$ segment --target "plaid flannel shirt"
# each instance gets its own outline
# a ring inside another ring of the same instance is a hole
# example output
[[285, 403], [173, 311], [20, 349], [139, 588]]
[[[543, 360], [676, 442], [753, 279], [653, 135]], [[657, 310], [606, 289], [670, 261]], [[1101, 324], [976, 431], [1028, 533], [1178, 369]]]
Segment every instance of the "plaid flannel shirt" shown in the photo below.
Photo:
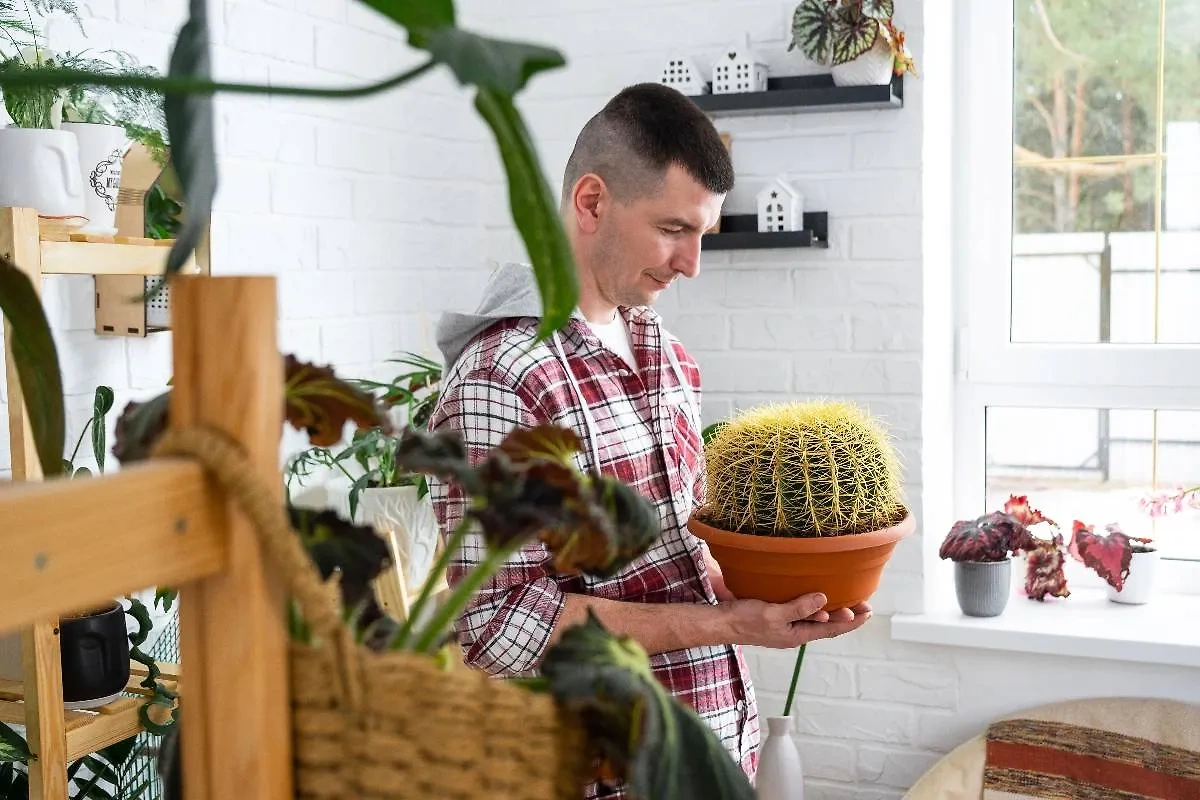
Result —
[[[533, 345], [538, 319], [521, 317], [498, 320], [476, 337], [447, 370], [438, 407], [429, 425], [433, 429], [453, 428], [463, 436], [471, 462], [477, 462], [512, 429], [552, 422], [575, 430], [584, 443], [576, 465], [585, 471], [598, 454], [597, 470], [632, 486], [655, 505], [662, 521], [662, 538], [612, 579], [553, 575], [547, 548], [536, 541], [521, 550], [485, 585], [455, 625], [468, 664], [498, 676], [534, 675], [569, 592], [644, 603], [717, 603], [705, 566], [705, 545], [685, 528], [690, 511], [704, 499], [704, 466], [699, 408], [699, 368], [677, 340], [660, 327], [658, 315], [648, 308], [623, 309], [640, 375], [607, 349], [578, 315], [557, 336], [572, 373], [570, 377], [552, 341]], [[739, 646], [704, 646], [650, 656], [654, 675], [675, 697], [694, 708], [752, 780], [756, 771], [760, 724], [749, 672]], [[465, 498], [457, 485], [431, 480], [431, 496], [442, 531], [454, 530], [465, 512]], [[455, 583], [486, 554], [482, 537], [472, 532], [449, 568], [449, 581]], [[625, 798], [621, 788], [591, 785], [586, 797]], [[676, 365], [690, 386], [682, 385], [663, 346], [673, 347]], [[579, 405], [579, 393], [586, 399], [590, 421]]]

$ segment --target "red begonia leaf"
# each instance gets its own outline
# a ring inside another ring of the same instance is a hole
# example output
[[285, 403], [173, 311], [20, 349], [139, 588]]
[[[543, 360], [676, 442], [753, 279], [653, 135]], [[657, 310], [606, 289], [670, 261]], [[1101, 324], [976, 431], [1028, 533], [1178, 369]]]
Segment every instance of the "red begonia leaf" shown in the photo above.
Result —
[[1108, 526], [1108, 535], [1096, 534], [1092, 526], [1075, 519], [1069, 550], [1072, 556], [1093, 570], [1116, 590], [1121, 592], [1125, 579], [1129, 573], [1132, 554], [1131, 539], [1114, 524]]
[[1011, 495], [1004, 508], [1005, 513], [1009, 514], [1027, 527], [1031, 527], [1037, 524], [1044, 522], [1055, 525], [1053, 521], [1043, 515], [1041, 511], [1030, 506], [1027, 496]]

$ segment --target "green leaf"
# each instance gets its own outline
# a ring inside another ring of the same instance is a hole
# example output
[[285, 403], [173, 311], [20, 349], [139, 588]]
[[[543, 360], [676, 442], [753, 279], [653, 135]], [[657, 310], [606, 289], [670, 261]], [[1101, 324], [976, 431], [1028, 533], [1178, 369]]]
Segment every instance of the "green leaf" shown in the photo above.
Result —
[[537, 45], [489, 38], [453, 27], [444, 27], [430, 34], [424, 47], [439, 62], [449, 67], [463, 85], [471, 85], [511, 96], [523, 89], [530, 78], [539, 72], [563, 66], [566, 60], [558, 50]]
[[0, 721], [0, 762], [7, 762], [26, 763], [30, 755], [27, 742], [23, 736], [7, 724]]
[[868, 17], [876, 20], [883, 21], [891, 19], [894, 14], [894, 0], [862, 0], [862, 13]]
[[42, 304], [28, 275], [7, 259], [0, 255], [0, 310], [11, 326], [13, 358], [36, 449], [43, 473], [47, 477], [62, 475], [65, 444], [65, 415], [61, 374], [55, 343]]
[[87, 478], [92, 476], [91, 470], [86, 467], [80, 467], [75, 470], [71, 477], [74, 478]]
[[542, 670], [557, 701], [579, 712], [589, 733], [589, 741], [627, 781], [633, 796], [658, 800], [751, 800], [756, 795], [744, 773], [705, 722], [690, 708], [671, 695], [653, 675], [646, 652], [630, 637], [613, 637], [589, 609], [587, 622], [567, 629], [559, 641], [547, 651]]
[[361, 0], [364, 4], [395, 21], [408, 30], [410, 43], [418, 47], [422, 46], [429, 31], [455, 24], [455, 14], [452, 0]]
[[704, 444], [707, 445], [728, 423], [725, 421], [719, 421], [704, 428], [702, 432], [702, 439]]
[[851, 6], [839, 15], [838, 23], [833, 41], [833, 64], [838, 65], [850, 62], [872, 48], [880, 35], [880, 23]]
[[106, 456], [106, 426], [105, 417], [112, 408], [114, 403], [114, 393], [111, 387], [101, 385], [97, 387], [95, 391], [93, 413], [93, 423], [91, 429], [91, 435], [93, 452], [99, 471], [103, 473]]
[[542, 317], [538, 332], [538, 339], [545, 338], [568, 322], [578, 300], [579, 289], [572, 253], [549, 187], [538, 165], [529, 135], [511, 97], [488, 89], [480, 89], [475, 104], [495, 135], [507, 173], [511, 211], [532, 262], [542, 303]]
[[809, 60], [821, 65], [828, 65], [832, 48], [832, 42], [837, 22], [834, 11], [834, 6], [827, 0], [805, 0], [794, 10], [792, 24], [792, 39], [788, 47], [789, 51], [798, 47]]
[[[180, 271], [203, 237], [210, 215], [218, 184], [215, 150], [214, 111], [212, 98], [210, 94], [168, 92], [164, 99], [164, 109], [172, 152], [172, 160], [184, 193], [183, 203], [187, 212], [167, 259], [166, 274], [171, 275]], [[168, 77], [209, 79], [211, 73], [206, 0], [189, 0], [190, 16], [180, 31], [170, 59]]]

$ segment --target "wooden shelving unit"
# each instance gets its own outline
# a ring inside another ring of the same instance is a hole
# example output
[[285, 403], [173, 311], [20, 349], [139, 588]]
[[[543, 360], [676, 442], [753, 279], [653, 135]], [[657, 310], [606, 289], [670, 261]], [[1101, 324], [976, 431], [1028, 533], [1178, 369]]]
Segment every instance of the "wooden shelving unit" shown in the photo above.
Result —
[[835, 85], [830, 74], [770, 77], [766, 91], [741, 93], [688, 95], [700, 108], [712, 115], [731, 116], [760, 115], [778, 113], [804, 113], [884, 109], [898, 109], [903, 107], [903, 76], [893, 77], [891, 85], [839, 87]]
[[[25, 724], [29, 748], [35, 756], [28, 765], [30, 800], [65, 800], [67, 796], [66, 766], [69, 761], [135, 734], [141, 729], [137, 716], [138, 699], [125, 697], [92, 712], [64, 710], [57, 618], [41, 620], [21, 633], [23, 682], [4, 681], [0, 686], [0, 720]], [[51, 224], [41, 223], [34, 208], [0, 208], [0, 253], [28, 274], [36, 290], [40, 290], [42, 276], [55, 274], [105, 276], [162, 274], [171, 242], [133, 237], [99, 237], [73, 234]], [[9, 425], [13, 481], [40, 481], [42, 475], [12, 355], [12, 330], [6, 322], [4, 328]], [[208, 273], [208, 263], [202, 252], [201, 260], [191, 259], [185, 269], [189, 273]], [[129, 692], [145, 692], [137, 683], [146, 673], [135, 663]], [[177, 679], [178, 671], [172, 671], [171, 680]]]
[[768, 249], [791, 248], [829, 248], [827, 212], [803, 213], [803, 230], [782, 232], [758, 232], [756, 214], [742, 214], [726, 215], [721, 218], [720, 232], [702, 235], [702, 250]]

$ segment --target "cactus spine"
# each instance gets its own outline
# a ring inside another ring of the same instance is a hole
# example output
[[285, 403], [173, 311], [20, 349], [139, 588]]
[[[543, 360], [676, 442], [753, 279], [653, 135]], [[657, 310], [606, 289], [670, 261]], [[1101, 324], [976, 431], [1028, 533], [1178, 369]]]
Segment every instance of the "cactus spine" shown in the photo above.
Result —
[[706, 449], [707, 473], [707, 501], [697, 514], [704, 522], [726, 530], [759, 535], [801, 537], [839, 536], [883, 529], [902, 521], [908, 512], [901, 498], [899, 460], [887, 433], [877, 421], [853, 404], [835, 401], [810, 401], [768, 405], [739, 414], [714, 434]]

